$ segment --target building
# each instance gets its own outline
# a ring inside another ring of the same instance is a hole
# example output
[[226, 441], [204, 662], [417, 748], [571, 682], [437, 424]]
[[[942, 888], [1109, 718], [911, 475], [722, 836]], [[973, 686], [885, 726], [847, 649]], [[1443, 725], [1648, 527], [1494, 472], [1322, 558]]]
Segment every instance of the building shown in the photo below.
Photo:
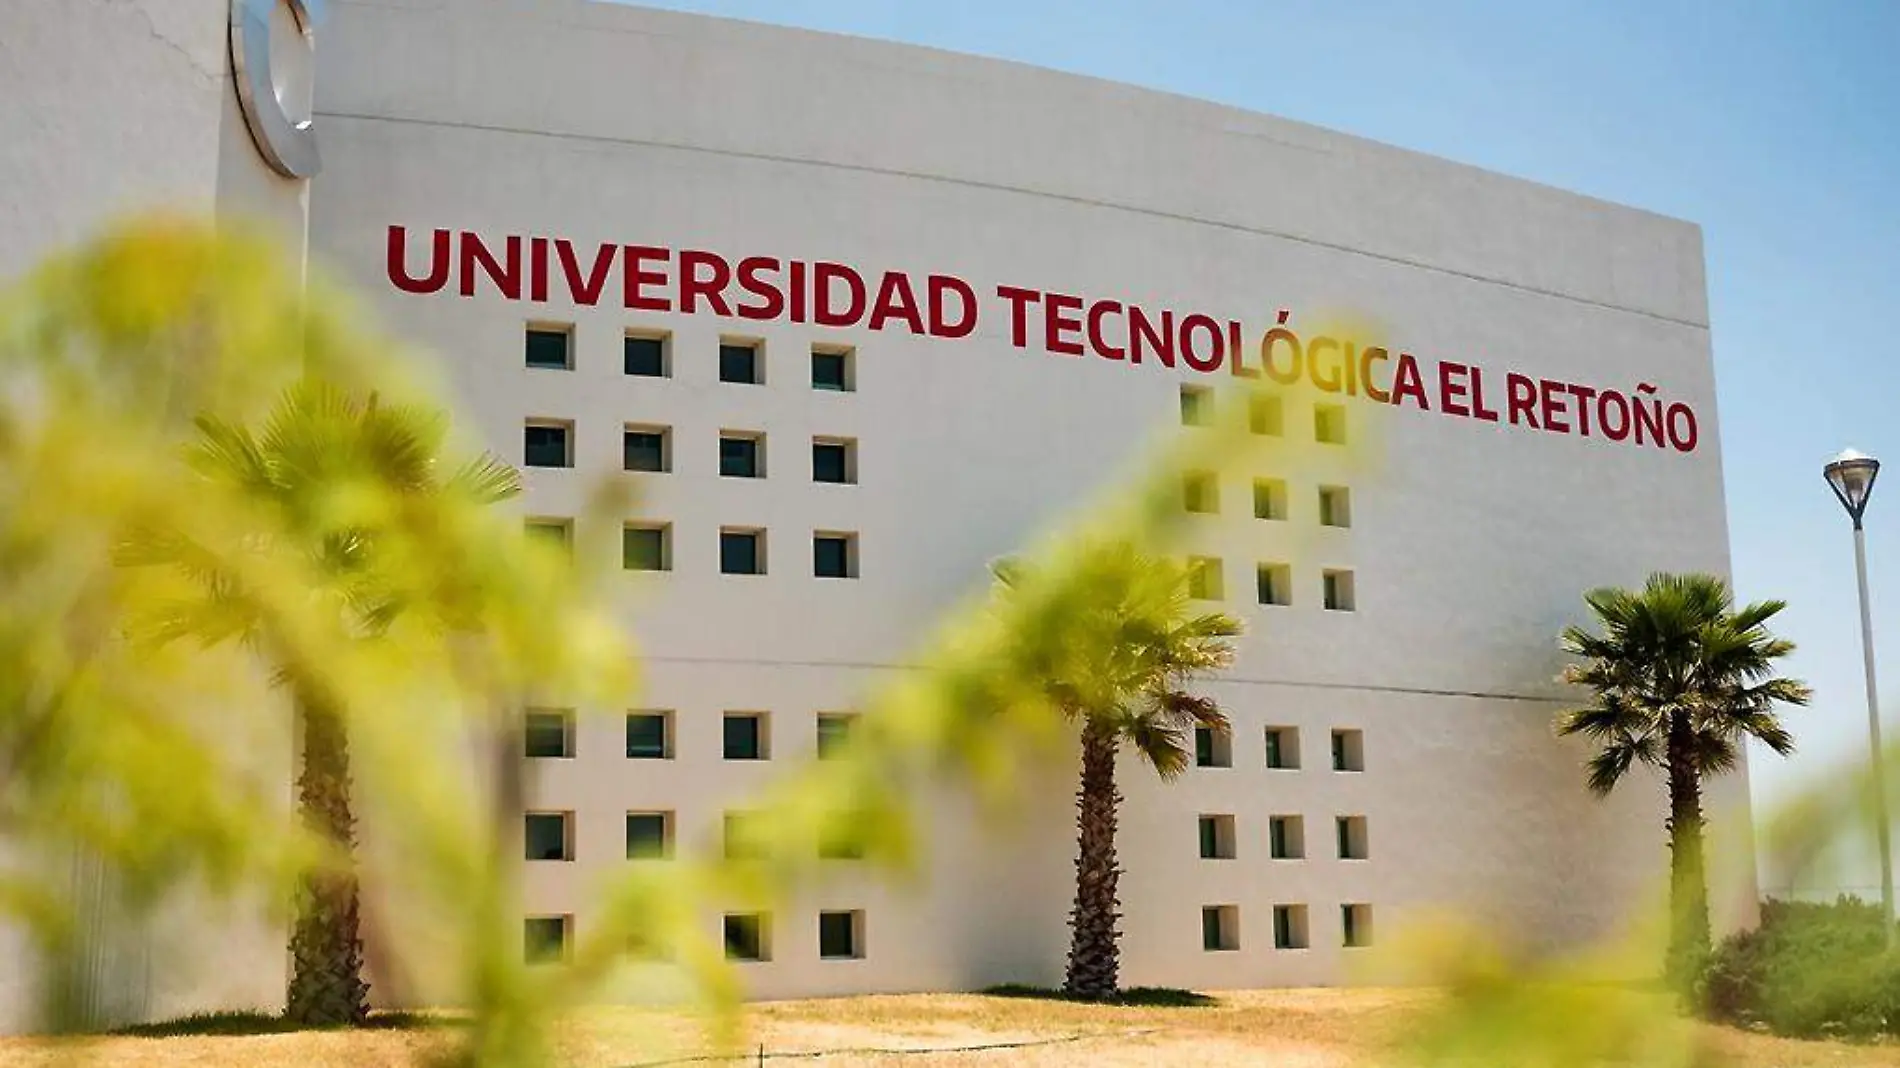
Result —
[[[1530, 944], [1555, 948], [1607, 934], [1666, 871], [1657, 794], [1586, 795], [1575, 748], [1552, 739], [1558, 630], [1579, 618], [1581, 590], [1665, 570], [1728, 571], [1727, 542], [1700, 232], [1692, 225], [1258, 114], [1086, 78], [904, 46], [578, 0], [339, 0], [315, 35], [315, 177], [294, 177], [305, 132], [244, 113], [225, 46], [227, 0], [9, 7], [0, 32], [46, 69], [0, 70], [6, 112], [0, 272], [132, 205], [163, 202], [269, 218], [401, 334], [434, 350], [485, 440], [529, 471], [524, 520], [569, 532], [595, 476], [642, 471], [642, 510], [623, 518], [621, 592], [649, 660], [639, 708], [535, 709], [535, 812], [524, 827], [530, 938], [589, 923], [583, 892], [592, 876], [656, 841], [703, 838], [779, 762], [812, 754], [867, 687], [901, 670], [930, 623], [985, 583], [987, 561], [1020, 547], [1126, 470], [1156, 436], [1221, 408], [1235, 380], [1292, 381], [1278, 409], [1246, 413], [1274, 443], [1263, 460], [1183, 487], [1210, 597], [1251, 624], [1235, 669], [1209, 687], [1235, 723], [1177, 784], [1124, 772], [1124, 978], [1132, 984], [1225, 988], [1350, 982], [1356, 950], [1419, 907], [1456, 907]], [[946, 801], [925, 885], [904, 892], [842, 869], [836, 888], [762, 924], [745, 980], [755, 997], [970, 987], [1059, 976], [1071, 890], [1071, 768], [1054, 768], [1012, 837], [991, 836]], [[164, 1010], [280, 992], [281, 960], [265, 951], [201, 989], [160, 997]], [[1753, 874], [1716, 890], [1721, 926], [1752, 918]], [[1745, 827], [1748, 782], [1738, 773], [1715, 784], [1710, 807]], [[113, 107], [131, 78], [144, 88], [131, 115]]]

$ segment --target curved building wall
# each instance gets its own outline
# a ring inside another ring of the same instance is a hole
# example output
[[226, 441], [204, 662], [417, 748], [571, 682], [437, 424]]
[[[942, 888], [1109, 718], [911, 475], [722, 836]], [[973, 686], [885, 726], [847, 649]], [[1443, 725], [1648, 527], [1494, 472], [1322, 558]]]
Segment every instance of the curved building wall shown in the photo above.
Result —
[[[582, 891], [600, 867], [621, 864], [624, 812], [672, 811], [681, 842], [704, 839], [776, 762], [811, 752], [817, 720], [903, 665], [936, 618], [985, 584], [987, 561], [1020, 548], [1111, 482], [1181, 415], [1181, 388], [1233, 382], [1232, 352], [1216, 375], [1098, 356], [1083, 318], [1104, 299], [1101, 348], [1128, 342], [1128, 305], [1239, 323], [1243, 373], [1281, 308], [1305, 338], [1347, 324], [1390, 350], [1373, 377], [1394, 390], [1400, 351], [1413, 355], [1423, 397], [1386, 406], [1304, 387], [1287, 395], [1283, 437], [1219, 476], [1220, 515], [1192, 517], [1187, 550], [1223, 561], [1225, 606], [1250, 624], [1236, 667], [1208, 689], [1233, 713], [1231, 767], [1196, 768], [1171, 786], [1124, 765], [1125, 980], [1217, 988], [1350, 980], [1342, 904], [1370, 905], [1355, 923], [1385, 932], [1420, 906], [1463, 908], [1510, 937], [1552, 947], [1603, 934], [1660, 880], [1666, 861], [1656, 792], [1640, 786], [1599, 802], [1581, 789], [1580, 750], [1552, 739], [1558, 629], [1579, 616], [1581, 590], [1666, 569], [1728, 570], [1699, 231], [1690, 225], [1280, 120], [1089, 79], [940, 52], [594, 2], [342, 3], [324, 52], [319, 108], [329, 169], [314, 188], [311, 245], [320, 259], [377, 295], [380, 315], [437, 352], [491, 445], [517, 459], [528, 420], [572, 424], [573, 468], [530, 470], [527, 515], [580, 517], [590, 484], [621, 469], [625, 426], [668, 427], [671, 472], [643, 477], [640, 519], [670, 524], [669, 572], [615, 574], [651, 669], [642, 705], [674, 713], [673, 759], [626, 760], [619, 709], [582, 709], [576, 758], [539, 769], [537, 804], [576, 813], [575, 861], [527, 865], [529, 909], [587, 921]], [[928, 877], [910, 895], [852, 875], [775, 924], [771, 962], [747, 966], [755, 995], [958, 987], [1059, 975], [1069, 900], [1072, 767], [1052, 768], [1017, 836], [998, 845], [947, 801]], [[789, 261], [842, 263], [869, 281], [905, 271], [922, 304], [929, 274], [964, 281], [980, 307], [968, 337], [798, 322], [736, 279], [748, 257], [772, 259], [767, 288], [789, 289]], [[1569, 384], [1643, 399], [1642, 382], [1695, 414], [1694, 448], [1657, 447], [1581, 433]], [[816, 914], [827, 908], [864, 910], [864, 959], [820, 961]], [[771, 761], [722, 759], [722, 714], [769, 712]], [[806, 451], [814, 435], [856, 442], [857, 485], [814, 484]], [[572, 370], [524, 367], [523, 330], [535, 322], [572, 326]], [[765, 530], [766, 575], [720, 574], [721, 529]], [[764, 436], [765, 478], [720, 477], [721, 431]], [[630, 330], [667, 336], [670, 378], [624, 374], [622, 341]], [[813, 532], [854, 534], [858, 578], [813, 578]], [[855, 392], [814, 391], [807, 370], [814, 345], [853, 350]], [[761, 345], [763, 385], [719, 381], [721, 341]], [[1234, 859], [1199, 860], [1200, 815], [1233, 816]], [[1269, 818], [1301, 816], [1306, 859], [1270, 858]], [[1203, 907], [1233, 906], [1238, 950], [1204, 949]], [[1275, 949], [1274, 905], [1305, 906], [1306, 949]], [[1266, 767], [1267, 727], [1296, 728], [1302, 768]], [[1286, 519], [1253, 518], [1253, 479], [1285, 480]], [[1256, 604], [1255, 566], [1284, 562], [1288, 606]], [[1362, 731], [1363, 772], [1331, 771], [1333, 730]], [[1315, 442], [1314, 404], [1341, 404], [1348, 446]], [[1364, 817], [1365, 860], [1337, 859], [1336, 818]], [[1354, 611], [1321, 608], [1325, 570], [1350, 571]], [[1350, 527], [1320, 525], [1320, 486], [1349, 490]], [[1746, 818], [1746, 780], [1738, 773], [1712, 794], [1723, 815]], [[684, 311], [681, 276], [721, 282], [729, 314], [703, 294]], [[1725, 923], [1746, 919], [1753, 886], [1719, 888]], [[1509, 374], [1541, 391], [1521, 412], [1508, 409]], [[1548, 378], [1567, 434], [1526, 426], [1549, 421]], [[1457, 387], [1480, 378], [1477, 412]]]

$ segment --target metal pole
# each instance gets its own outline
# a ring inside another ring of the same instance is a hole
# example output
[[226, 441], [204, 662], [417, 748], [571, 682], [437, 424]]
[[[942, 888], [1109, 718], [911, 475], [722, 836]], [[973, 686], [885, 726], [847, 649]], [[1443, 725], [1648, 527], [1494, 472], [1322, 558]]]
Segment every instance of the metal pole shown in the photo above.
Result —
[[1872, 752], [1872, 766], [1884, 925], [1887, 945], [1891, 948], [1896, 941], [1894, 883], [1892, 863], [1888, 798], [1885, 786], [1884, 766], [1866, 562], [1864, 530], [1857, 516], [1854, 523], [1854, 537], [1870, 739]]

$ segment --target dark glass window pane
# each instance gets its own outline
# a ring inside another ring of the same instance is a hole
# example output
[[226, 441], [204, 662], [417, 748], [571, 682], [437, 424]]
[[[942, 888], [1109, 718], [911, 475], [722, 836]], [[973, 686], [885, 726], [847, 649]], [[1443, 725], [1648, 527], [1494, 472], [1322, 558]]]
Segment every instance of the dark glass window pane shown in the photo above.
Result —
[[813, 478], [815, 482], [826, 483], [845, 483], [849, 482], [848, 465], [848, 448], [842, 443], [815, 442], [813, 446]]
[[625, 569], [643, 571], [666, 571], [665, 547], [666, 535], [664, 528], [625, 528], [623, 532], [623, 565]]
[[755, 438], [721, 437], [720, 442], [720, 474], [727, 477], [760, 478], [759, 451], [760, 442]]
[[560, 917], [532, 917], [526, 919], [524, 925], [524, 956], [528, 962], [535, 963], [561, 960], [565, 956], [566, 934], [565, 918]]
[[850, 578], [849, 565], [850, 543], [848, 538], [837, 536], [815, 536], [814, 541], [814, 573], [816, 577], [837, 578]]
[[1196, 762], [1198, 766], [1207, 767], [1213, 766], [1215, 762], [1215, 756], [1214, 735], [1212, 729], [1207, 727], [1195, 727], [1195, 740]]
[[631, 471], [662, 472], [666, 470], [666, 434], [658, 431], [628, 431], [624, 433], [623, 448], [623, 469]]
[[1284, 907], [1277, 907], [1273, 910], [1275, 947], [1282, 949], [1293, 948], [1292, 919], [1290, 910]]
[[762, 759], [763, 753], [761, 718], [756, 716], [727, 716], [724, 720], [724, 757], [730, 760], [753, 760]]
[[1267, 766], [1273, 769], [1284, 768], [1284, 754], [1282, 733], [1278, 731], [1267, 731], [1266, 736], [1266, 744]]
[[745, 914], [741, 915], [729, 915], [724, 918], [724, 938], [728, 959], [754, 961], [762, 959], [761, 921], [757, 915]]
[[719, 350], [721, 382], [754, 384], [760, 381], [758, 370], [758, 350], [754, 345], [732, 344], [721, 344]]
[[1221, 926], [1221, 917], [1218, 909], [1210, 908], [1203, 908], [1203, 949], [1211, 951], [1221, 949], [1223, 944]]
[[525, 859], [539, 861], [558, 861], [567, 859], [567, 820], [563, 814], [531, 813], [525, 816]]
[[848, 357], [842, 353], [812, 352], [812, 388], [823, 390], [846, 391], [850, 388], [848, 380]]
[[1200, 817], [1199, 821], [1200, 857], [1204, 859], [1213, 859], [1219, 856], [1218, 830], [1216, 821], [1210, 817]]
[[569, 367], [569, 347], [570, 335], [564, 331], [529, 329], [526, 333], [526, 365], [530, 367], [564, 369]]
[[1339, 732], [1334, 732], [1331, 737], [1333, 758], [1333, 770], [1338, 771], [1348, 771], [1348, 763], [1346, 741], [1345, 735]]
[[628, 758], [645, 759], [664, 759], [668, 755], [666, 717], [662, 714], [629, 714], [626, 723], [626, 754]]
[[559, 713], [529, 713], [526, 718], [525, 735], [525, 754], [531, 758], [562, 758], [570, 756], [567, 746], [568, 734], [566, 717]]
[[820, 716], [817, 721], [817, 755], [822, 759], [834, 753], [847, 739], [851, 728], [851, 716]]
[[820, 914], [820, 956], [826, 958], [853, 958], [858, 956], [856, 933], [856, 917], [851, 912], [825, 912]]
[[1357, 909], [1351, 905], [1341, 906], [1343, 940], [1344, 946], [1353, 947], [1358, 945], [1357, 922]]
[[628, 336], [623, 343], [624, 374], [647, 377], [666, 377], [664, 338], [652, 337]]
[[758, 535], [752, 532], [722, 532], [720, 540], [721, 572], [725, 574], [759, 574], [760, 570]]
[[645, 859], [664, 858], [669, 854], [666, 830], [667, 817], [661, 813], [629, 813], [626, 818], [626, 856], [631, 859]]
[[563, 426], [527, 425], [524, 431], [524, 461], [527, 466], [540, 467], [564, 467], [569, 466], [568, 429]]

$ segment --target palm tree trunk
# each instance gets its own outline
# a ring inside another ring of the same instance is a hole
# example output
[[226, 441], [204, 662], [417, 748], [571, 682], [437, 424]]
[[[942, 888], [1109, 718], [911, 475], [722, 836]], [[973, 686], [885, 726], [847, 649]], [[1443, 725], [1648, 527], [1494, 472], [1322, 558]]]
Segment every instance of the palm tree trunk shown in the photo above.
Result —
[[302, 765], [297, 784], [299, 816], [311, 834], [332, 847], [335, 854], [303, 877], [290, 946], [292, 969], [286, 996], [286, 1019], [303, 1026], [343, 1026], [364, 1024], [368, 1017], [367, 984], [363, 979], [362, 945], [359, 930], [359, 891], [355, 869], [350, 760], [347, 735], [340, 715], [305, 686], [294, 686], [303, 736]]
[[1669, 979], [1681, 989], [1696, 977], [1710, 949], [1711, 940], [1704, 852], [1704, 832], [1699, 775], [1694, 762], [1692, 728], [1685, 714], [1672, 715], [1667, 741], [1668, 783], [1670, 796], [1671, 908], [1670, 943], [1666, 966]]
[[1116, 739], [1112, 728], [1089, 723], [1083, 729], [1081, 782], [1077, 797], [1078, 852], [1076, 862], [1076, 897], [1071, 917], [1072, 933], [1064, 990], [1071, 995], [1091, 999], [1112, 998], [1118, 991], [1118, 867], [1115, 842], [1120, 797], [1115, 782]]

